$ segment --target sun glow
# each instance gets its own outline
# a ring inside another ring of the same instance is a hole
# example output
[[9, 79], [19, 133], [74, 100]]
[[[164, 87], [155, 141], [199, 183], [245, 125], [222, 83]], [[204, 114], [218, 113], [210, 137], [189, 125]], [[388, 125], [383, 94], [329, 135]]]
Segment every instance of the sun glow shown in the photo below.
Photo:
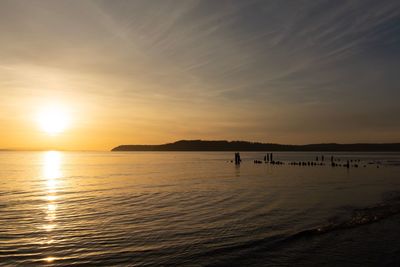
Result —
[[38, 113], [37, 117], [37, 121], [41, 129], [48, 134], [52, 135], [56, 135], [65, 131], [65, 130], [69, 125], [70, 120], [69, 115], [65, 108], [61, 106], [49, 106], [43, 109]]

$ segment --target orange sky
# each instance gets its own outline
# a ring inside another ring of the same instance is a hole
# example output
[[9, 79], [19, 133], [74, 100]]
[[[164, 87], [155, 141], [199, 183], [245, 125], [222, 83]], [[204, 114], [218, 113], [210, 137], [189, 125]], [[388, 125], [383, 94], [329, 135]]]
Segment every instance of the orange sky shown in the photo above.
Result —
[[[180, 139], [241, 140], [293, 144], [329, 142], [400, 142], [398, 74], [400, 49], [400, 33], [391, 20], [398, 15], [399, 1], [376, 2], [374, 7], [355, 3], [337, 3], [327, 10], [317, 4], [294, 2], [290, 5], [279, 5], [268, 2], [183, 1], [172, 6], [166, 1], [0, 1], [0, 126], [0, 148], [27, 149], [106, 150], [121, 144], [156, 144], [175, 141]], [[53, 136], [43, 131], [37, 121], [37, 115], [42, 108], [49, 106], [63, 106], [68, 111], [70, 123], [64, 131]]]

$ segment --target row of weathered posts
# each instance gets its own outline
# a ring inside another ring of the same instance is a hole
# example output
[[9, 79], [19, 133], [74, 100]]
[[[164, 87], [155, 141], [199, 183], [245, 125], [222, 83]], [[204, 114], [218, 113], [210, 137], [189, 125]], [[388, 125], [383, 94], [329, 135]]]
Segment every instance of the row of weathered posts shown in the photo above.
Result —
[[[360, 163], [360, 159], [349, 159], [345, 160], [344, 163], [340, 163], [342, 162], [340, 158], [337, 158], [331, 155], [330, 160], [330, 165], [333, 167], [344, 167], [349, 168], [351, 167], [358, 168]], [[323, 155], [319, 155], [321, 156], [316, 156], [315, 161], [296, 161], [288, 162], [287, 164], [289, 165], [306, 166], [325, 166], [325, 156]], [[268, 153], [264, 156], [264, 163], [268, 164], [277, 165], [285, 165], [286, 163], [281, 161], [275, 161], [274, 158], [273, 153]], [[235, 155], [235, 159], [234, 161], [236, 165], [240, 165], [241, 161], [240, 153], [236, 151]], [[263, 161], [259, 160], [254, 160], [254, 164], [262, 164], [263, 162]], [[365, 163], [362, 167], [366, 167]], [[379, 168], [379, 164], [377, 164], [377, 168]]]

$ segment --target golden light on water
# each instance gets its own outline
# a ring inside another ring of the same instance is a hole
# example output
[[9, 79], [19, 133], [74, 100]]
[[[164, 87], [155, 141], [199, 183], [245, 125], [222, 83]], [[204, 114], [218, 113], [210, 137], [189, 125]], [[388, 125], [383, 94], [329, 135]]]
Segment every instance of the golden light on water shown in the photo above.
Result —
[[[61, 153], [56, 151], [49, 151], [44, 154], [43, 174], [44, 178], [49, 182], [61, 177], [62, 176], [61, 169]], [[52, 183], [47, 183], [50, 184]]]
[[49, 263], [53, 262], [56, 258], [54, 257], [48, 257], [43, 260]]
[[[47, 183], [48, 193], [54, 193], [56, 192], [57, 182], [56, 180], [50, 179], [52, 180], [48, 180]], [[52, 197], [54, 196], [47, 196], [51, 198]]]
[[[49, 221], [54, 221], [56, 218], [55, 212], [51, 213], [53, 212], [48, 212], [48, 213], [45, 219]], [[43, 227], [47, 229], [49, 228], [47, 227]]]
[[46, 200], [51, 201], [55, 201], [57, 198], [57, 196], [53, 195], [48, 195], [47, 197], [46, 195]]
[[55, 211], [57, 207], [57, 205], [53, 204], [48, 204], [48, 211]]
[[[58, 183], [58, 179], [62, 178], [62, 155], [60, 152], [52, 151], [47, 151], [43, 156], [43, 166], [42, 173], [46, 187], [44, 199], [47, 201], [47, 205], [44, 207], [46, 215], [42, 227], [42, 229], [49, 233], [46, 239], [45, 244], [50, 244], [54, 242], [53, 234], [52, 236], [51, 232], [57, 227], [56, 218], [57, 220], [57, 211], [58, 205], [56, 201], [59, 197], [56, 195]], [[48, 257], [43, 260], [49, 263], [55, 262], [56, 258], [54, 257]]]
[[43, 228], [44, 229], [49, 232], [53, 230], [56, 226], [55, 224], [46, 224], [48, 225], [44, 225]]
[[[57, 203], [55, 202], [58, 198], [56, 194], [57, 184], [57, 179], [62, 178], [61, 165], [61, 153], [54, 151], [49, 151], [44, 154], [43, 163], [43, 176], [45, 180], [47, 187], [47, 195], [44, 197], [47, 201], [46, 213], [47, 213], [46, 219], [53, 221], [56, 217]], [[45, 229], [51, 229], [55, 227], [48, 227]]]

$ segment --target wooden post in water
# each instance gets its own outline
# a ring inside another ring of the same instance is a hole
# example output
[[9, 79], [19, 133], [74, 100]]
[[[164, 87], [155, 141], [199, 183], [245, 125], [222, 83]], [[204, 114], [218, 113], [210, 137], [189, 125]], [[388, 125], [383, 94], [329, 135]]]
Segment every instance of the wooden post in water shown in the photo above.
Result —
[[241, 161], [240, 154], [241, 153], [237, 152], [235, 154], [235, 163], [236, 165], [240, 165]]

